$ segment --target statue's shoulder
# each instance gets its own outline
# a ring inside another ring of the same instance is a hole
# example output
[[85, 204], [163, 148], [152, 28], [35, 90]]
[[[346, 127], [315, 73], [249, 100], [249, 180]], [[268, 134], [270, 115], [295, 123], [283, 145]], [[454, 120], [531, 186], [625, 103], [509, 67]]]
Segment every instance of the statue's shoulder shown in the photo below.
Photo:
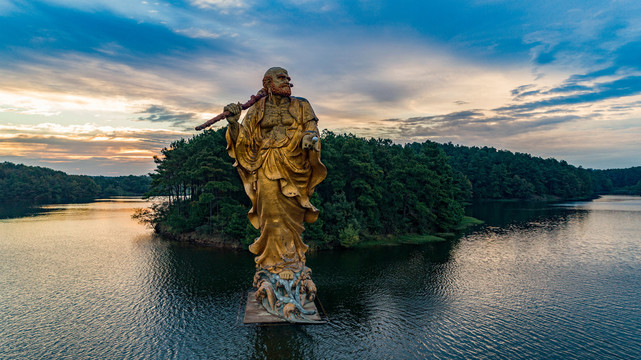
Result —
[[[310, 120], [317, 120], [316, 116], [308, 100], [304, 98], [291, 96], [292, 102], [293, 107], [290, 107], [290, 111], [294, 109], [291, 108], [298, 108], [299, 106], [302, 108], [303, 118], [303, 122], [306, 122]], [[294, 112], [291, 113], [294, 114]]]
[[247, 110], [246, 118], [251, 118], [263, 112], [264, 112], [265, 102], [266, 98], [264, 97], [260, 99], [256, 102], [257, 103], [252, 104]]

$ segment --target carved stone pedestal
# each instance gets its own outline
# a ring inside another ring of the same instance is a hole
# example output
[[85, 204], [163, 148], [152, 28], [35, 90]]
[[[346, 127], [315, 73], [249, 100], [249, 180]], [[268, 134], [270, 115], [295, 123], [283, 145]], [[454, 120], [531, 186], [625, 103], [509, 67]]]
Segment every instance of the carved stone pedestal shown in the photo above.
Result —
[[[269, 313], [257, 299], [256, 301], [255, 291], [251, 291], [248, 293], [243, 322], [245, 324], [266, 325], [289, 324], [293, 324], [291, 322], [276, 316]], [[309, 316], [309, 321], [297, 321], [298, 324], [324, 324], [327, 322], [321, 318], [315, 302], [311, 302], [304, 305], [304, 309], [314, 311], [314, 315]]]

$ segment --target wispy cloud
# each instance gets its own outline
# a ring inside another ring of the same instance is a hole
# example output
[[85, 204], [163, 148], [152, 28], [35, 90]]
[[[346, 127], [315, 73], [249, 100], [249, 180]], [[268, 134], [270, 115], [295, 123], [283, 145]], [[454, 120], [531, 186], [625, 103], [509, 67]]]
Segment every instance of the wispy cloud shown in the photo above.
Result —
[[[162, 142], [195, 133], [188, 129], [221, 111], [226, 103], [244, 101], [260, 88], [262, 73], [271, 66], [285, 66], [296, 84], [293, 94], [309, 98], [324, 128], [392, 139], [398, 142], [432, 140], [502, 147], [580, 161], [583, 166], [597, 166], [605, 154], [623, 164], [638, 165], [639, 146], [629, 139], [639, 133], [641, 82], [640, 2], [629, 0], [574, 3], [553, 1], [521, 2], [461, 0], [446, 3], [374, 1], [356, 2], [318, 1], [190, 0], [186, 1], [60, 0], [9, 3], [0, 1], [3, 29], [0, 33], [0, 118], [3, 159], [9, 159], [9, 146], [21, 149], [21, 160], [39, 153], [28, 149], [55, 149], [72, 163], [72, 155], [113, 160], [116, 149], [101, 157], [95, 145], [121, 149], [124, 163], [149, 153]], [[60, 132], [45, 122], [77, 128]], [[118, 136], [98, 127], [106, 124], [117, 130]], [[595, 139], [596, 134], [610, 142], [607, 147]], [[80, 131], [83, 126], [94, 129], [85, 134]]]
[[187, 122], [192, 122], [199, 117], [194, 113], [188, 113], [177, 111], [172, 111], [163, 106], [157, 105], [152, 105], [139, 113], [144, 114], [147, 116], [142, 116], [137, 119], [143, 121], [157, 122], [166, 123], [171, 123], [175, 127], [181, 126], [185, 126]]
[[200, 38], [217, 39], [221, 37], [221, 34], [209, 31], [202, 29], [192, 28], [189, 28], [185, 29], [179, 29], [175, 31], [180, 34], [184, 34], [189, 37], [194, 38]]
[[195, 6], [202, 8], [216, 8], [221, 9], [238, 8], [242, 8], [247, 6], [247, 1], [239, 0], [190, 0], [190, 3]]
[[[75, 173], [98, 174], [100, 169], [110, 168], [117, 169], [119, 164], [132, 162], [136, 164], [138, 174], [150, 172], [154, 166], [152, 157], [173, 141], [188, 135], [187, 133], [167, 130], [128, 128], [117, 128], [106, 126], [96, 126], [91, 124], [75, 125], [63, 125], [52, 123], [43, 123], [35, 125], [0, 125], [0, 156], [4, 158], [16, 158], [29, 159], [31, 163], [43, 165], [67, 163], [70, 167], [65, 168]], [[82, 160], [89, 164], [94, 163], [82, 171], [75, 171], [73, 165], [78, 160]]]
[[[179, 113], [199, 113], [204, 118], [222, 106], [223, 102], [215, 103], [210, 100], [219, 92], [217, 81], [208, 81], [206, 74], [210, 71], [206, 68], [201, 69], [201, 73], [197, 73], [198, 65], [191, 65], [195, 72], [188, 76], [184, 75], [186, 65], [176, 61], [176, 68], [171, 71], [164, 72], [162, 67], [151, 66], [144, 68], [135, 67], [105, 60], [98, 60], [87, 56], [71, 55], [64, 59], [43, 57], [39, 64], [23, 65], [10, 70], [0, 69], [0, 75], [3, 79], [0, 89], [0, 111], [8, 111], [26, 114], [56, 115], [64, 111], [86, 111], [88, 115], [97, 112], [131, 114], [134, 119], [134, 115], [151, 104], [161, 103]], [[29, 82], [25, 84], [24, 78], [30, 78]]]

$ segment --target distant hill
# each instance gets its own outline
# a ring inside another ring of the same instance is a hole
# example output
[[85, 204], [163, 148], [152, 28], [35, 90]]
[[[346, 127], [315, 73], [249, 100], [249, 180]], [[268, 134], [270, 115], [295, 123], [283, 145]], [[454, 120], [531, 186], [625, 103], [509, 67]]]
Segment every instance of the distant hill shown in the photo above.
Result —
[[[452, 168], [460, 198], [493, 199], [539, 199], [543, 200], [588, 199], [601, 194], [618, 194], [641, 195], [641, 166], [623, 169], [596, 170], [573, 166], [562, 160], [544, 159], [527, 154], [500, 150], [490, 147], [470, 147], [451, 144], [439, 144], [427, 141], [421, 145], [417, 143], [405, 145], [416, 152], [426, 146], [437, 146], [447, 155], [449, 164]], [[2, 162], [0, 166], [0, 202], [17, 202], [33, 204], [80, 202], [90, 201], [97, 198], [115, 196], [138, 196], [148, 192], [151, 187], [151, 178], [147, 176], [119, 176], [115, 177], [101, 176], [70, 175], [49, 168]], [[329, 133], [330, 141], [349, 139], [360, 146], [362, 142], [350, 135], [346, 138]], [[343, 154], [339, 153], [324, 160], [339, 163]], [[392, 145], [388, 140], [381, 140], [386, 148]], [[331, 156], [332, 151], [324, 151], [325, 157]], [[156, 186], [156, 194], [161, 194]]]
[[126, 176], [109, 177], [105, 176], [93, 176], [91, 177], [100, 188], [100, 197], [121, 196], [142, 196], [145, 192], [149, 191], [151, 181], [150, 177], [146, 175], [140, 176], [130, 175]]
[[515, 153], [490, 147], [469, 147], [448, 143], [438, 145], [449, 156], [449, 164], [469, 180], [472, 190], [472, 197], [478, 199], [530, 199], [553, 200], [589, 199], [601, 194], [632, 194], [641, 195], [641, 166], [626, 169], [596, 170], [573, 166], [564, 161], [551, 158], [545, 159], [522, 153]]
[[50, 204], [84, 202], [91, 201], [97, 198], [112, 196], [141, 195], [149, 189], [150, 178], [146, 176], [131, 176], [107, 177], [101, 176], [93, 177], [82, 175], [69, 175], [63, 172], [43, 167], [33, 166], [3, 162], [0, 166], [0, 202], [14, 202], [32, 204]]
[[616, 194], [641, 195], [641, 166], [636, 167], [621, 169], [593, 170], [594, 175], [599, 181], [597, 184], [597, 191], [601, 194]]
[[521, 153], [514, 153], [489, 147], [469, 147], [447, 143], [438, 146], [448, 155], [450, 165], [456, 170], [465, 175], [471, 184], [473, 197], [479, 199], [539, 199], [543, 200], [566, 199], [587, 199], [592, 198], [597, 194], [594, 179], [590, 170], [568, 164], [567, 162], [554, 159], [544, 159]]

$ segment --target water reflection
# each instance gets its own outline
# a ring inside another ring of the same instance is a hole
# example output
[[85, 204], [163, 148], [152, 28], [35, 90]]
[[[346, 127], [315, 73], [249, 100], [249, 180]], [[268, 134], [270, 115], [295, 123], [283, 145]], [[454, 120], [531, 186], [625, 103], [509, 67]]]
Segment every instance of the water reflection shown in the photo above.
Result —
[[552, 218], [558, 218], [570, 213], [566, 207], [552, 205], [548, 203], [542, 202], [508, 201], [477, 201], [466, 208], [467, 215], [483, 220], [489, 226], [502, 228], [516, 224], [526, 225], [530, 223], [545, 222]]
[[161, 359], [224, 358], [506, 358], [553, 358], [574, 359], [641, 358], [641, 307], [641, 246], [638, 235], [641, 228], [641, 197], [554, 206], [519, 203], [483, 204], [469, 210], [487, 223], [450, 242], [357, 250], [312, 253], [308, 258], [329, 323], [325, 325], [256, 327], [240, 325], [241, 306], [254, 274], [251, 254], [196, 247], [161, 240], [129, 217], [135, 207], [145, 206], [141, 201], [105, 201], [89, 204], [65, 205], [41, 215], [0, 221], [0, 338], [0, 358], [138, 358]]
[[48, 211], [48, 209], [44, 209], [40, 207], [25, 203], [0, 203], [0, 219], [7, 219], [24, 217], [29, 216], [34, 216], [42, 214]]

